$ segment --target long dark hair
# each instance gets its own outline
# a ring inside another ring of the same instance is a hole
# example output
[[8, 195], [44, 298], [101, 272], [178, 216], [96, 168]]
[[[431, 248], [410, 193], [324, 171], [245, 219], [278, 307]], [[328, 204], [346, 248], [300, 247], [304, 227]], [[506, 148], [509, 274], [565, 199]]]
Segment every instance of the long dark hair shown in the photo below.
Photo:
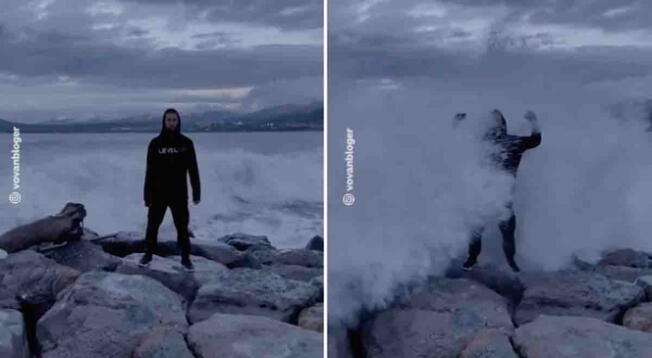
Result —
[[177, 125], [175, 133], [180, 133], [181, 119], [181, 117], [176, 109], [172, 108], [167, 108], [169, 109], [166, 109], [162, 117], [162, 126], [161, 128], [160, 135], [162, 135], [166, 132], [165, 121], [166, 115], [170, 113], [176, 114], [176, 115], [178, 119], [178, 125]]

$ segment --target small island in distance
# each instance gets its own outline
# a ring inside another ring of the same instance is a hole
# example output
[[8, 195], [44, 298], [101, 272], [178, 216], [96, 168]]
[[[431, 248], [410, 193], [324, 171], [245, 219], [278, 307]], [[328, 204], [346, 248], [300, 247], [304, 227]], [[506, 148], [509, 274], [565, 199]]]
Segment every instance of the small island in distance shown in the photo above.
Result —
[[[187, 132], [237, 132], [260, 131], [323, 131], [323, 103], [318, 102], [305, 105], [297, 105], [291, 104], [272, 107], [252, 112], [212, 111], [197, 113], [182, 114], [182, 131]], [[145, 115], [111, 120], [94, 120], [80, 121], [68, 120], [62, 121], [54, 120], [32, 123], [26, 123], [14, 122], [0, 119], [0, 132], [13, 132], [13, 126], [18, 127], [21, 132], [32, 133], [64, 133], [147, 132], [159, 132], [161, 124], [160, 116], [150, 115]]]

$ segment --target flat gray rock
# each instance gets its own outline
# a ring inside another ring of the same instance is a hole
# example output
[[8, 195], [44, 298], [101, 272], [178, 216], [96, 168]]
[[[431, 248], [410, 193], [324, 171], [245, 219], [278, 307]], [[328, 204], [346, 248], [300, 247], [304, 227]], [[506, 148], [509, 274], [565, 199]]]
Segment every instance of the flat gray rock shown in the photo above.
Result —
[[299, 314], [297, 324], [300, 327], [311, 330], [319, 332], [323, 332], [324, 328], [324, 314], [323, 303], [318, 303], [313, 306], [303, 309]]
[[223, 265], [217, 262], [206, 259], [202, 257], [191, 256], [191, 260], [195, 268], [194, 272], [186, 271], [180, 263], [181, 258], [178, 256], [163, 257], [154, 255], [152, 261], [145, 267], [139, 265], [140, 260], [144, 254], [136, 253], [125, 257], [116, 271], [123, 274], [142, 275], [150, 277], [160, 282], [173, 291], [184, 297], [185, 300], [190, 301], [201, 285], [213, 281], [217, 281], [223, 276], [229, 274], [229, 270]]
[[109, 254], [103, 251], [101, 247], [90, 242], [82, 240], [69, 242], [67, 245], [45, 252], [44, 255], [49, 258], [62, 265], [71, 267], [81, 272], [85, 272], [95, 270], [114, 271], [121, 262], [120, 258]]
[[631, 283], [610, 279], [600, 274], [582, 271], [569, 271], [562, 271], [524, 275], [523, 281], [526, 288], [521, 301], [515, 312], [515, 322], [520, 325], [531, 321], [541, 314], [567, 316], [587, 316], [613, 322], [620, 313], [642, 301], [645, 296], [643, 289]]
[[512, 333], [513, 327], [507, 307], [506, 299], [495, 292], [476, 282], [465, 279], [454, 280], [442, 278], [430, 279], [420, 292], [390, 309], [377, 314], [362, 325], [362, 343], [367, 353], [367, 358], [419, 357], [458, 358], [470, 339], [480, 330], [492, 328], [507, 334]]
[[169, 327], [159, 327], [148, 334], [139, 344], [130, 358], [194, 358], [193, 354], [187, 346], [184, 336], [174, 329]]
[[503, 332], [491, 329], [478, 331], [471, 339], [459, 356], [459, 358], [519, 358], [513, 348], [510, 342], [510, 338]]
[[629, 329], [597, 319], [589, 317], [567, 316], [552, 316], [542, 315], [533, 321], [518, 328], [513, 338], [514, 345], [520, 353], [520, 357], [535, 358], [627, 358], [652, 357], [652, 334]]
[[80, 273], [72, 268], [58, 264], [54, 261], [40, 254], [30, 250], [10, 254], [5, 260], [0, 260], [0, 308], [20, 309], [20, 303], [16, 300], [16, 296], [22, 296], [27, 301], [49, 307], [55, 300], [58, 293], [76, 280]]
[[226, 235], [217, 239], [218, 241], [232, 246], [238, 250], [242, 251], [246, 251], [252, 249], [274, 249], [269, 240], [266, 236], [262, 236], [252, 235], [241, 233], [235, 233], [233, 234]]
[[652, 302], [646, 302], [629, 309], [625, 314], [623, 318], [623, 326], [628, 328], [642, 331], [647, 332], [652, 332]]
[[276, 274], [263, 270], [257, 270], [246, 268], [231, 269], [230, 274], [220, 279], [203, 285], [198, 291], [189, 311], [189, 321], [196, 322], [206, 319], [216, 312], [229, 313], [260, 315], [284, 321], [288, 321], [302, 309], [315, 302], [319, 292], [318, 288], [305, 282], [286, 279]]
[[155, 280], [144, 276], [92, 271], [80, 276], [74, 285], [62, 292], [56, 303], [37, 323], [37, 337], [42, 346], [43, 358], [88, 358], [129, 357], [144, 338], [152, 331], [160, 327], [169, 327], [182, 334], [187, 330], [187, 323], [181, 299], [178, 295]]
[[214, 358], [218, 357], [247, 358], [323, 358], [323, 339], [321, 334], [268, 318], [259, 316], [223, 314], [218, 313], [201, 322], [195, 324], [190, 327], [188, 335], [188, 343], [198, 358]]
[[[245, 254], [239, 251], [234, 247], [222, 242], [218, 242], [196, 239], [191, 239], [191, 255], [200, 256], [221, 263], [230, 267], [233, 265], [238, 266], [245, 266], [249, 263], [246, 259]], [[96, 244], [101, 245], [104, 250], [115, 255], [123, 257], [136, 253], [144, 253], [147, 247], [144, 234], [139, 232], [127, 231], [121, 231], [112, 237], [96, 242]], [[163, 238], [159, 237], [156, 254], [160, 256], [174, 256], [182, 254], [177, 245], [176, 239]]]

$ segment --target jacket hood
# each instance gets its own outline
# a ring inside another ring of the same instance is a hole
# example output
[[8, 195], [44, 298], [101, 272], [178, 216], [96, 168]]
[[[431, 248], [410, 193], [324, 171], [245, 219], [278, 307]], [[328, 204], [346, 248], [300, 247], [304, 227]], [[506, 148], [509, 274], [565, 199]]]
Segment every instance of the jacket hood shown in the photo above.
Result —
[[[507, 127], [505, 118], [499, 110], [496, 109], [492, 111], [492, 120], [490, 128], [486, 131], [485, 138], [491, 139], [495, 139], [503, 137], [507, 134]], [[498, 116], [498, 122], [497, 124], [494, 116]]]
[[[181, 117], [177, 111], [173, 109], [169, 109], [164, 112], [164, 113], [162, 117], [161, 124], [161, 128], [159, 136], [178, 136], [181, 132]], [[173, 113], [177, 114], [178, 120], [178, 124], [175, 131], [171, 132], [166, 128], [165, 123], [165, 116], [169, 113]]]

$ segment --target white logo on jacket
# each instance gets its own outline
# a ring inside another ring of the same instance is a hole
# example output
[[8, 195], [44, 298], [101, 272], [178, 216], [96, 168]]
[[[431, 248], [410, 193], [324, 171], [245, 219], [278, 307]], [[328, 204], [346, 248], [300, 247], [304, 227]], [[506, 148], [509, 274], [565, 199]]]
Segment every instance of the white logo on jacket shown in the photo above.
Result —
[[161, 154], [174, 153], [178, 153], [181, 151], [174, 147], [163, 147], [158, 149], [158, 153]]

